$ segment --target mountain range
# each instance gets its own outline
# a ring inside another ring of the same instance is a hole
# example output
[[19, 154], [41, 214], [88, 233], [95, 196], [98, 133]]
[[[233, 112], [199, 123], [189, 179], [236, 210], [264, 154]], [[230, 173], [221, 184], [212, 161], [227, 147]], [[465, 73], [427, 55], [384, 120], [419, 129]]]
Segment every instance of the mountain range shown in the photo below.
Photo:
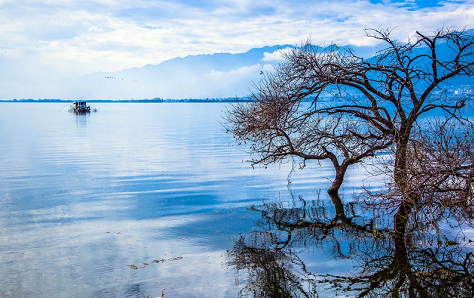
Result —
[[159, 64], [127, 69], [115, 72], [100, 72], [75, 78], [61, 80], [38, 84], [30, 87], [31, 98], [89, 99], [119, 100], [128, 99], [161, 98], [166, 99], [240, 97], [248, 95], [253, 83], [259, 80], [261, 71], [270, 70], [279, 58], [277, 51], [290, 46], [273, 46], [253, 49], [243, 53], [234, 54], [226, 53], [221, 53], [180, 57], [167, 60]]
[[[189, 56], [170, 59], [159, 64], [127, 69], [115, 72], [100, 72], [75, 78], [54, 81], [28, 86], [28, 96], [21, 98], [58, 98], [66, 100], [88, 100], [92, 99], [113, 100], [146, 99], [158, 98], [167, 99], [194, 99], [244, 97], [250, 94], [254, 84], [260, 80], [262, 72], [272, 70], [275, 64], [281, 61], [280, 50], [295, 47], [290, 45], [278, 45], [252, 49], [244, 53], [221, 53]], [[360, 47], [350, 46], [357, 55], [367, 58], [372, 56], [377, 52], [377, 47]], [[448, 47], [439, 47], [442, 53], [448, 52]], [[464, 84], [464, 80], [457, 83]]]
[[[280, 51], [295, 46], [287, 45], [276, 45], [252, 49], [244, 53], [223, 53], [195, 55], [170, 59], [159, 64], [127, 69], [115, 72], [99, 72], [75, 78], [44, 82], [22, 86], [20, 98], [57, 98], [67, 100], [88, 100], [92, 99], [113, 100], [146, 99], [158, 98], [167, 99], [194, 99], [244, 97], [250, 94], [254, 84], [260, 80], [262, 72], [272, 70], [274, 65], [281, 60]], [[356, 47], [360, 53], [367, 54], [375, 50], [368, 47]]]

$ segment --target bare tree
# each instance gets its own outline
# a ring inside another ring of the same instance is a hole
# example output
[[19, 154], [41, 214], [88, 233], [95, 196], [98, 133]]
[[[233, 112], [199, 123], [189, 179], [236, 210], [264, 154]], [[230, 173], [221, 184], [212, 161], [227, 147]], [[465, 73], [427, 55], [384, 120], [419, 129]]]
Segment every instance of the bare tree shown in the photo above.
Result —
[[[351, 51], [335, 46], [321, 48], [308, 44], [283, 54], [285, 61], [277, 67], [275, 73], [266, 76], [253, 96], [255, 102], [247, 106], [237, 105], [228, 112], [229, 129], [236, 137], [238, 141], [251, 143], [251, 152], [258, 156], [253, 162], [266, 164], [280, 161], [288, 156], [293, 155], [306, 159], [331, 159], [336, 170], [336, 176], [332, 187], [337, 190], [348, 166], [392, 145], [394, 154], [393, 171], [394, 184], [400, 194], [394, 219], [395, 230], [404, 236], [411, 212], [422, 199], [419, 189], [410, 186], [409, 158], [413, 144], [414, 129], [426, 115], [437, 111], [447, 118], [453, 117], [461, 119], [465, 101], [454, 101], [447, 97], [445, 91], [452, 79], [472, 75], [474, 71], [474, 36], [467, 31], [450, 28], [441, 28], [429, 36], [416, 31], [414, 39], [406, 43], [398, 42], [390, 37], [391, 30], [367, 30], [367, 35], [380, 41], [386, 47], [375, 56], [369, 59], [360, 58]], [[309, 99], [311, 103], [306, 106], [302, 102]]]
[[[360, 162], [365, 158], [372, 156], [379, 150], [386, 148], [391, 145], [392, 139], [370, 123], [361, 123], [354, 117], [341, 114], [333, 115], [321, 112], [309, 103], [305, 102], [305, 98], [295, 98], [295, 90], [301, 90], [298, 74], [293, 70], [289, 59], [287, 64], [283, 64], [276, 68], [276, 72], [267, 74], [257, 87], [257, 91], [253, 95], [254, 103], [238, 103], [226, 112], [227, 130], [233, 133], [239, 144], [249, 144], [252, 164], [262, 164], [266, 166], [270, 164], [284, 162], [290, 157], [295, 156], [302, 159], [302, 167], [306, 165], [306, 160], [330, 160], [335, 170], [335, 177], [328, 191], [330, 193], [337, 194], [342, 184], [347, 170], [349, 166]], [[322, 58], [331, 60], [332, 52]]]
[[305, 201], [302, 197], [291, 202], [271, 202], [265, 203], [261, 206], [252, 206], [251, 210], [259, 212], [262, 216], [255, 224], [251, 233], [240, 235], [235, 239], [234, 248], [228, 252], [229, 264], [235, 267], [238, 274], [237, 280], [239, 285], [243, 285], [240, 296], [259, 297], [318, 297], [318, 289], [319, 283], [317, 277], [309, 271], [297, 252], [306, 247], [324, 247], [325, 251], [331, 250], [334, 258], [349, 258], [355, 255], [358, 249], [366, 247], [365, 238], [374, 239], [371, 224], [356, 223], [356, 218], [361, 220], [350, 204], [343, 206], [339, 198], [333, 198], [334, 206], [323, 201]]
[[[358, 213], [358, 207], [347, 203], [344, 217], [339, 215], [338, 207], [334, 203], [334, 208], [319, 201], [306, 201], [301, 198], [297, 201], [267, 203], [251, 209], [260, 213], [261, 217], [255, 224], [251, 232], [235, 239], [234, 248], [228, 252], [229, 264], [234, 266], [238, 274], [238, 284], [244, 286], [240, 294], [252, 297], [317, 297], [319, 293], [332, 288], [336, 294], [340, 291], [346, 295], [357, 297], [471, 297], [474, 290], [474, 255], [468, 245], [455, 245], [447, 239], [437, 240], [437, 235], [430, 234], [428, 230], [418, 230], [416, 234], [408, 233], [399, 241], [393, 237], [393, 230], [378, 230], [363, 224], [358, 224], [353, 221], [371, 222], [373, 218], [366, 218], [367, 213]], [[330, 274], [316, 275], [305, 262], [309, 260], [301, 257], [301, 252], [320, 249], [335, 259], [349, 258], [359, 264], [345, 274]]]
[[415, 127], [413, 131], [412, 140], [407, 148], [407, 163], [405, 177], [406, 189], [395, 188], [388, 192], [387, 202], [395, 200], [399, 197], [405, 197], [407, 201], [411, 199], [408, 194], [414, 193], [418, 194], [410, 204], [414, 207], [411, 216], [411, 224], [429, 224], [436, 227], [440, 221], [454, 223], [459, 226], [466, 223], [471, 223], [474, 217], [474, 126], [470, 121], [462, 122], [455, 118], [445, 119], [435, 118], [429, 121], [425, 121], [421, 127]]

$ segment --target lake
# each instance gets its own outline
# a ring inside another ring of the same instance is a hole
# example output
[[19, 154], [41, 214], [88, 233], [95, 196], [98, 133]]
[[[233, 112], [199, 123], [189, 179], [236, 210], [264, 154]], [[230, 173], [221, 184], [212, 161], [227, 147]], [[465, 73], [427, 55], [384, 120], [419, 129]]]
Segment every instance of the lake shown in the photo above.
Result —
[[[99, 112], [82, 115], [69, 114], [67, 103], [0, 103], [0, 297], [158, 297], [164, 292], [167, 297], [237, 297], [244, 285], [238, 279], [236, 271], [229, 263], [228, 251], [232, 249], [238, 236], [252, 232], [260, 213], [250, 210], [250, 206], [275, 201], [289, 201], [300, 196], [309, 201], [325, 195], [333, 170], [328, 164], [310, 165], [302, 171], [296, 170], [290, 175], [292, 163], [267, 168], [253, 167], [245, 161], [248, 157], [243, 148], [233, 144], [232, 136], [226, 133], [222, 125], [222, 115], [228, 104], [185, 103], [147, 104], [119, 103], [91, 103]], [[310, 262], [307, 267], [321, 273], [342, 274], [351, 268], [351, 262], [332, 258], [330, 253], [308, 250]], [[362, 170], [357, 168], [350, 173], [343, 189], [348, 195], [363, 182], [358, 174]]]

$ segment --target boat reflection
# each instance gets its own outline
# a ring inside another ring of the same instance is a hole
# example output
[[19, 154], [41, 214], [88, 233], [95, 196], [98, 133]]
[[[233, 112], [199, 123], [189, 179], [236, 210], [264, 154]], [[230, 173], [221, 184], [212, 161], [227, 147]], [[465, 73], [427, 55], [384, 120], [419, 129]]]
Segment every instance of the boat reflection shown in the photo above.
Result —
[[[238, 282], [241, 287], [240, 296], [245, 297], [333, 297], [337, 295], [363, 297], [471, 297], [474, 292], [474, 259], [472, 246], [466, 245], [462, 246], [421, 230], [401, 238], [404, 241], [395, 241], [389, 223], [381, 221], [380, 216], [369, 216], [355, 204], [343, 205], [339, 197], [333, 196], [330, 203], [322, 201], [306, 201], [300, 198], [291, 202], [275, 202], [267, 203], [251, 208], [262, 215], [255, 224], [253, 232], [235, 238], [234, 248], [228, 252], [229, 263], [236, 269]], [[308, 259], [304, 253], [311, 250], [321, 250], [335, 260], [352, 260], [356, 266], [347, 269], [347, 274], [322, 273], [313, 273], [308, 263], [314, 263], [314, 259]]]

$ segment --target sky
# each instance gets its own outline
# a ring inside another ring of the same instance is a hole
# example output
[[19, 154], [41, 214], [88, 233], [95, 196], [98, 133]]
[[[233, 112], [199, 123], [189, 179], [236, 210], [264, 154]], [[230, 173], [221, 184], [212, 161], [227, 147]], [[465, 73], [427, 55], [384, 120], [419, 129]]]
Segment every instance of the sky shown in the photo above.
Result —
[[157, 0], [0, 0], [0, 99], [2, 88], [18, 88], [25, 84], [75, 77], [100, 71], [110, 72], [150, 64], [157, 64], [168, 59], [190, 55], [226, 52], [235, 53], [244, 52], [252, 48], [285, 44], [298, 45], [308, 38], [317, 44], [327, 44], [333, 42], [358, 45], [373, 45], [374, 40], [365, 37], [364, 28], [394, 28], [393, 35], [401, 40], [413, 35], [416, 30], [429, 33], [443, 26], [474, 28], [474, 0], [455, 1], [403, 0], [320, 0], [316, 1], [300, 0], [209, 0]]

